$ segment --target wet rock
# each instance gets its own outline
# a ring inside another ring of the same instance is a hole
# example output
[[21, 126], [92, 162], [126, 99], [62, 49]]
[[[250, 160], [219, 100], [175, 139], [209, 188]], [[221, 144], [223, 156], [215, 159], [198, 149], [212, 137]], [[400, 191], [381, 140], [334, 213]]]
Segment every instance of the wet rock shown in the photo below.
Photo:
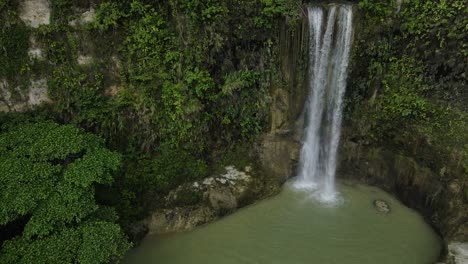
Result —
[[450, 242], [448, 246], [448, 264], [467, 264], [468, 262], [468, 244], [466, 241], [465, 243], [459, 242]]
[[298, 141], [294, 141], [290, 139], [271, 134], [265, 137], [262, 143], [261, 149], [261, 155], [260, 160], [263, 167], [267, 174], [282, 181], [285, 181], [294, 174], [296, 164], [299, 157], [300, 144]]
[[130, 240], [134, 241], [138, 241], [142, 240], [147, 233], [148, 232], [148, 228], [147, 227], [143, 221], [139, 221], [131, 224], [128, 229], [128, 233]]
[[162, 234], [167, 233], [178, 232], [192, 229], [195, 227], [213, 220], [217, 217], [216, 216], [213, 211], [213, 210], [205, 206], [198, 207], [193, 206], [189, 207], [178, 207], [169, 209], [165, 209], [159, 210], [153, 213], [150, 218], [145, 221], [149, 232], [149, 234]]
[[383, 200], [377, 199], [378, 200], [374, 200], [373, 205], [374, 203], [374, 206], [379, 212], [387, 214], [390, 213], [391, 210], [389, 204]]
[[217, 190], [211, 190], [209, 193], [209, 199], [211, 207], [215, 210], [231, 211], [237, 208], [237, 202], [236, 198], [233, 194], [229, 189], [220, 190], [216, 189]]

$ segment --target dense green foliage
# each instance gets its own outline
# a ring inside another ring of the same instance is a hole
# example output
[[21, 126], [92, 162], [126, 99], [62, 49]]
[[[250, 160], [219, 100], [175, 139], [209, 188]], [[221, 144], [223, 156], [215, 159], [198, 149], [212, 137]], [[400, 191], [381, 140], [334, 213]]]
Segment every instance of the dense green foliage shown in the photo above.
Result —
[[418, 158], [436, 171], [446, 171], [446, 166], [468, 169], [468, 117], [466, 110], [468, 95], [466, 88], [468, 67], [466, 37], [467, 31], [468, 7], [464, 1], [424, 1], [416, 0], [404, 2], [400, 12], [396, 12], [394, 3], [387, 1], [367, 0], [359, 2], [359, 6], [363, 12], [363, 28], [357, 43], [353, 71], [351, 75], [350, 103], [348, 110], [354, 109], [351, 119], [360, 120], [363, 125], [359, 128], [362, 137], [376, 143], [389, 145], [408, 155], [419, 153], [433, 153], [429, 156], [419, 154]]
[[[231, 0], [181, 0], [159, 1], [135, 0], [90, 2], [86, 1], [58, 0], [50, 1], [52, 10], [50, 24], [34, 29], [25, 27], [18, 17], [16, 1], [0, 1], [1, 20], [9, 23], [0, 33], [0, 63], [9, 66], [0, 68], [0, 79], [7, 77], [10, 88], [14, 90], [16, 80], [29, 80], [17, 73], [22, 71], [36, 78], [47, 78], [48, 95], [53, 103], [35, 111], [60, 123], [72, 124], [99, 135], [106, 139], [110, 148], [123, 154], [123, 167], [115, 173], [115, 183], [110, 187], [99, 186], [98, 198], [117, 208], [120, 223], [126, 229], [134, 222], [144, 217], [166, 192], [181, 183], [206, 176], [213, 166], [241, 142], [253, 142], [268, 125], [269, 82], [272, 69], [277, 66], [272, 63], [272, 47], [276, 39], [278, 22], [287, 15], [290, 25], [298, 21], [301, 0], [257, 0], [253, 1]], [[43, 50], [44, 60], [28, 59], [27, 50], [31, 40], [35, 40]], [[66, 232], [46, 234], [48, 239], [62, 239], [62, 235], [70, 238], [73, 245], [73, 236], [87, 229], [76, 226]], [[76, 22], [91, 5], [96, 11], [96, 18], [90, 23]], [[80, 59], [87, 56], [93, 57], [89, 62], [80, 63]], [[88, 214], [95, 207], [85, 207], [82, 214]], [[40, 248], [46, 244], [37, 242], [34, 247]], [[94, 197], [90, 191], [88, 198]]]
[[49, 122], [13, 122], [4, 124], [0, 131], [0, 181], [2, 188], [0, 196], [0, 226], [16, 222], [20, 223], [25, 222], [24, 228], [18, 236], [4, 243], [0, 256], [0, 263], [71, 263], [76, 260], [80, 263], [106, 263], [113, 259], [121, 257], [129, 246], [122, 234], [119, 226], [115, 224], [116, 216], [112, 210], [97, 205], [94, 198], [95, 184], [110, 184], [113, 179], [111, 173], [116, 170], [120, 163], [119, 155], [105, 148], [102, 140], [93, 135], [84, 133], [80, 130], [70, 125], [63, 126]]
[[[277, 10], [275, 15], [264, 16], [264, 3], [257, 1], [246, 3], [242, 1], [173, 1], [149, 4], [137, 1], [128, 4], [108, 2], [101, 4], [97, 11], [97, 19], [87, 27], [90, 31], [112, 36], [120, 50], [118, 57], [121, 62], [119, 90], [111, 102], [112, 112], [117, 111], [119, 125], [110, 136], [104, 131], [106, 137], [124, 139], [119, 141], [120, 147], [126, 146], [127, 165], [119, 184], [123, 194], [118, 206], [126, 217], [134, 215], [141, 217], [152, 203], [150, 197], [157, 197], [184, 181], [206, 176], [208, 164], [212, 163], [210, 153], [213, 149], [228, 148], [240, 141], [252, 141], [264, 128], [267, 122], [268, 74], [260, 62], [268, 56], [267, 46], [272, 34], [266, 30], [281, 14]], [[125, 33], [115, 38], [115, 29]], [[118, 135], [124, 133], [125, 137]]]
[[[160, 198], [179, 184], [204, 177], [216, 170], [216, 165], [242, 161], [249, 151], [238, 151], [239, 145], [248, 150], [269, 124], [270, 82], [278, 65], [274, 57], [278, 42], [279, 18], [293, 25], [301, 18], [301, 0], [178, 0], [160, 1], [138, 0], [95, 1], [96, 17], [92, 23], [72, 25], [90, 6], [90, 1], [50, 0], [52, 11], [51, 24], [34, 29], [26, 27], [17, 14], [17, 1], [0, 0], [0, 82], [5, 80], [13, 96], [32, 77], [46, 77], [51, 104], [34, 110], [34, 115], [43, 115], [65, 125], [46, 122], [32, 123], [20, 119], [3, 124], [0, 117], [0, 170], [1, 194], [0, 229], [14, 225], [22, 229], [2, 246], [0, 263], [100, 263], [119, 258], [128, 246], [116, 221], [127, 231], [134, 222], [143, 218], [148, 211], [161, 203]], [[405, 2], [398, 13], [393, 0], [361, 0], [358, 5], [360, 9], [348, 93], [347, 117], [356, 124], [357, 139], [368, 144], [385, 145], [405, 154], [432, 153], [418, 157], [434, 170], [449, 174], [447, 160], [468, 172], [468, 131], [466, 75], [468, 71], [466, 32], [468, 5], [463, 0], [444, 1], [410, 0]], [[45, 60], [30, 59], [27, 52], [32, 38], [44, 49]], [[100, 135], [114, 152], [106, 149], [104, 141], [73, 126]], [[96, 203], [95, 199], [115, 207], [117, 212]], [[79, 63], [79, 58], [92, 57], [89, 62]]]
[[[15, 87], [24, 88], [31, 67], [28, 55], [29, 39], [29, 29], [17, 18], [17, 14], [12, 8], [16, 6], [13, 1], [3, 0], [0, 3], [0, 24], [2, 25], [0, 28], [0, 87], [2, 87], [9, 83], [10, 85], [6, 86], [7, 90], [13, 98], [18, 97], [18, 91], [10, 87]], [[0, 101], [5, 100], [5, 95], [3, 91], [0, 95]]]
[[[299, 1], [176, 1], [161, 2], [135, 1], [104, 1], [97, 6], [95, 21], [84, 26], [85, 30], [78, 33], [75, 28], [68, 26], [67, 22], [76, 18], [72, 11], [80, 6], [69, 0], [54, 1], [52, 24], [41, 28], [36, 33], [47, 48], [47, 58], [55, 66], [45, 71], [54, 78], [49, 81], [51, 99], [55, 102], [53, 111], [60, 120], [77, 124], [99, 133], [119, 145], [121, 149], [129, 147], [147, 152], [163, 143], [183, 147], [196, 156], [204, 155], [216, 145], [229, 146], [235, 142], [254, 139], [267, 123], [266, 112], [268, 77], [263, 60], [267, 59], [272, 36], [271, 28], [281, 16], [286, 14], [296, 19]], [[98, 55], [92, 65], [77, 65], [77, 56], [81, 53]], [[213, 142], [210, 134], [217, 134], [222, 141]], [[102, 97], [103, 93], [113, 93], [113, 98]], [[97, 34], [103, 39], [89, 38]]]

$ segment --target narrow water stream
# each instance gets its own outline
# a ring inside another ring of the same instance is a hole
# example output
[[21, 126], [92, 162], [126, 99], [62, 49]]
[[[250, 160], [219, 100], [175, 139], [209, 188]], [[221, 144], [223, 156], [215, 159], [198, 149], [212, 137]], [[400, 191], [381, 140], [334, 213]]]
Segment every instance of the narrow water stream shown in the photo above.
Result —
[[[167, 263], [176, 264], [182, 263], [201, 264], [240, 264], [244, 263], [273, 264], [304, 264], [308, 263], [331, 264], [427, 264], [436, 262], [440, 249], [440, 240], [434, 232], [416, 212], [406, 207], [387, 193], [373, 187], [340, 183], [336, 186], [343, 199], [339, 205], [325, 206], [310, 197], [310, 193], [297, 191], [288, 183], [279, 195], [243, 209], [214, 223], [195, 229], [194, 231], [166, 236], [154, 236], [146, 238], [142, 245], [129, 252], [123, 262], [129, 264], [163, 264]], [[385, 214], [377, 211], [372, 204], [375, 199], [383, 199], [391, 205], [391, 213]]]

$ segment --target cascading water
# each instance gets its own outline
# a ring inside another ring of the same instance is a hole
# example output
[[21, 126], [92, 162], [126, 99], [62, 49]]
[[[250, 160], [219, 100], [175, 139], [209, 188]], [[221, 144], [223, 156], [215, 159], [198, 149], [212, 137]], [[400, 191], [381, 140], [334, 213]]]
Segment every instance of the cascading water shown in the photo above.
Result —
[[352, 41], [353, 29], [353, 10], [350, 4], [331, 4], [327, 8], [320, 6], [308, 6], [309, 32], [310, 37], [309, 44], [309, 56], [310, 94], [306, 105], [307, 115], [307, 124], [301, 153], [299, 174], [294, 186], [300, 189], [313, 190], [314, 196], [324, 202], [333, 202], [337, 200], [338, 195], [335, 189], [335, 178], [337, 158], [337, 151], [339, 143], [342, 117], [343, 96], [346, 88], [347, 71]]

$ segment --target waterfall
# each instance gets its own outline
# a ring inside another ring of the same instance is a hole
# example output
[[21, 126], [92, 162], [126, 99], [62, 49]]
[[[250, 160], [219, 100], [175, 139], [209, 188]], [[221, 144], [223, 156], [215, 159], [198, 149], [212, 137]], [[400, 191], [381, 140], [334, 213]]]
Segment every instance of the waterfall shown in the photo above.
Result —
[[309, 97], [306, 103], [306, 127], [301, 154], [298, 178], [294, 184], [295, 188], [310, 190], [320, 200], [326, 202], [336, 201], [338, 195], [335, 189], [335, 177], [337, 161], [337, 151], [339, 143], [342, 117], [343, 97], [346, 86], [347, 73], [353, 32], [353, 10], [350, 4], [331, 4], [327, 8], [320, 6], [308, 6], [309, 32], [310, 37], [309, 44]]

